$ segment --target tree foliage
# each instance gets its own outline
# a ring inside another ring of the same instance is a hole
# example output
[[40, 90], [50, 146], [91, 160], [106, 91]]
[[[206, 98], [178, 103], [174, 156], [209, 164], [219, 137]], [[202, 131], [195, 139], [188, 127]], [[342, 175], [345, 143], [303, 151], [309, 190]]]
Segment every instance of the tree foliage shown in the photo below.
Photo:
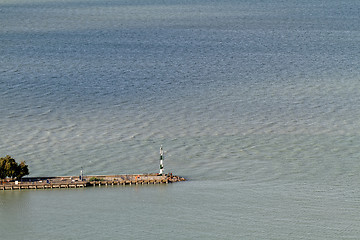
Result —
[[0, 179], [4, 179], [7, 177], [14, 179], [20, 179], [24, 176], [29, 174], [28, 165], [26, 165], [25, 161], [20, 162], [20, 164], [17, 163], [11, 156], [7, 155], [6, 157], [2, 158], [0, 158]]

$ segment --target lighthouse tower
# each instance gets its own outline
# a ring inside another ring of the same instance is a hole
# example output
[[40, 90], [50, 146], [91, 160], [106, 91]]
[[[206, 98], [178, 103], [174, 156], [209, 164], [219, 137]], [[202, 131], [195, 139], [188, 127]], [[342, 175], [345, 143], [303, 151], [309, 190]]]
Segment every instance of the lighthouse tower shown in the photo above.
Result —
[[160, 148], [160, 170], [159, 174], [162, 175], [164, 175], [164, 161], [163, 163], [164, 159], [164, 152], [162, 146]]

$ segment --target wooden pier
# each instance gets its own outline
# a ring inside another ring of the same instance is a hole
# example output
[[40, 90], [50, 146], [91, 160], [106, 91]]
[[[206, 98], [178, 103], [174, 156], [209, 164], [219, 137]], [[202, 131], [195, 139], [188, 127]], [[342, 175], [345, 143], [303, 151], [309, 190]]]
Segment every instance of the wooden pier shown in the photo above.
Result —
[[185, 181], [185, 179], [181, 177], [170, 174], [165, 175], [153, 174], [135, 174], [131, 175], [102, 175], [82, 176], [84, 177], [76, 176], [70, 176], [48, 177], [25, 177], [20, 181], [10, 181], [0, 182], [0, 190], [10, 190], [33, 189], [43, 189], [66, 188], [83, 188], [91, 186], [99, 186], [106, 185], [104, 186], [125, 185], [133, 185], [156, 184], [165, 184], [182, 181]]

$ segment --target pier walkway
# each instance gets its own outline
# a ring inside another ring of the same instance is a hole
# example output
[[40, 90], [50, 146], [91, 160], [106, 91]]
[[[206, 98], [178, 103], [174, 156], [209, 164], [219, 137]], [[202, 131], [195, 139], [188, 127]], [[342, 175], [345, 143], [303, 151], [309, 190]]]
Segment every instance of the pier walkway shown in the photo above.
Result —
[[165, 175], [153, 174], [134, 174], [132, 175], [104, 175], [76, 176], [43, 177], [25, 177], [20, 181], [10, 181], [0, 182], [0, 190], [10, 190], [33, 189], [42, 189], [65, 188], [84, 188], [90, 186], [99, 186], [106, 185], [104, 186], [124, 185], [128, 185], [161, 184], [165, 184], [182, 181], [185, 181], [185, 179], [181, 177], [170, 174]]

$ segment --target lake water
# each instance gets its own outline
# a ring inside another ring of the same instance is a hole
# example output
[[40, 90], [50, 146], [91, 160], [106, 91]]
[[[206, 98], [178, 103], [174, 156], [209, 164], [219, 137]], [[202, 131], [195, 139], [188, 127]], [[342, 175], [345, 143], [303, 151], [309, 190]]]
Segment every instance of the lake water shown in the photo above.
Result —
[[358, 239], [360, 235], [360, 174], [360, 110], [358, 106], [360, 99], [360, 1], [233, 0], [216, 1], [200, 0], [0, 0], [0, 153], [28, 163], [32, 176], [78, 175], [82, 167], [85, 174], [157, 173], [159, 164], [159, 146], [163, 145], [165, 152], [165, 171], [186, 177], [189, 181], [169, 185], [104, 187], [81, 189], [9, 191], [0, 192], [0, 233], [1, 239], [130, 239], [335, 239]]

